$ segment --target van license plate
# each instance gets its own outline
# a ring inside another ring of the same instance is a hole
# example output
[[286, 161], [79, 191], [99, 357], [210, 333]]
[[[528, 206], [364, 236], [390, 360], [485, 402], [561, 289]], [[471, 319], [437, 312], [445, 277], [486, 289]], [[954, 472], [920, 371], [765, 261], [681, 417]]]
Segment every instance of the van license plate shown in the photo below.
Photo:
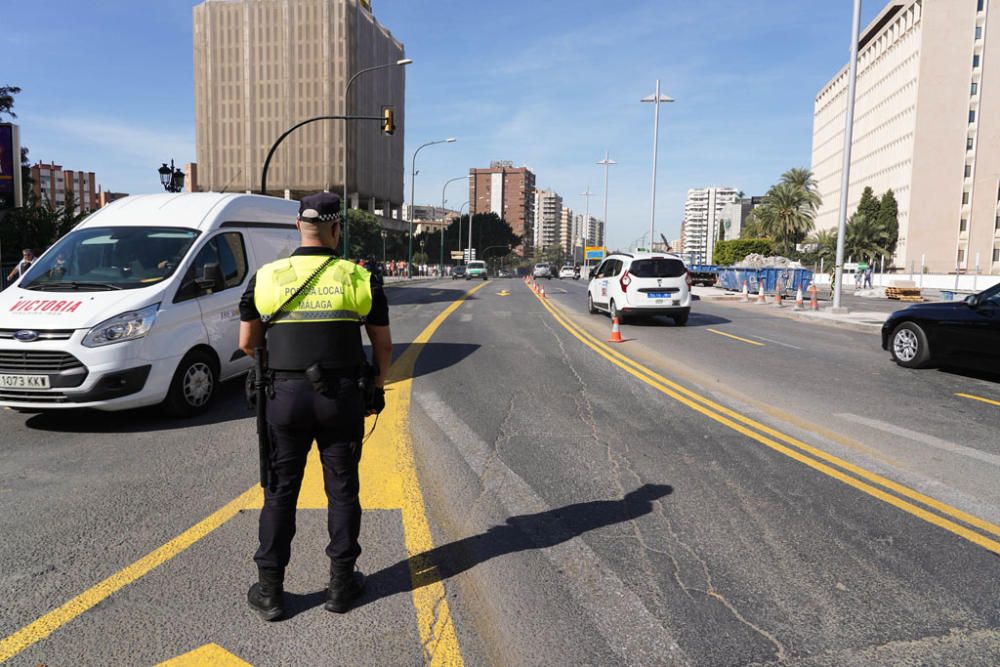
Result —
[[45, 375], [0, 375], [0, 388], [15, 389], [50, 389], [49, 377]]
[[660, 299], [667, 299], [671, 298], [671, 294], [666, 292], [647, 292], [649, 298]]

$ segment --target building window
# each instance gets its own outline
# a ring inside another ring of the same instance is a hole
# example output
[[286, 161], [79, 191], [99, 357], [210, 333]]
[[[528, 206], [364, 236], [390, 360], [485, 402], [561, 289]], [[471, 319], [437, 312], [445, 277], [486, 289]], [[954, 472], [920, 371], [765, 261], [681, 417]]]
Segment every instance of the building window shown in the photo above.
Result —
[[971, 171], [972, 169], [971, 165], [967, 164], [966, 164], [964, 170], [964, 177], [968, 179], [971, 175]]
[[975, 110], [969, 110], [969, 117], [968, 115], [969, 120], [969, 124], [971, 124], [975, 123], [976, 114]]
[[977, 12], [983, 12], [984, 8], [985, 0], [978, 0], [977, 3]]
[[995, 219], [995, 231], [1000, 231], [1000, 214], [998, 214]]
[[994, 248], [993, 251], [992, 259], [993, 263], [1000, 262], [1000, 248]]
[[960, 222], [960, 232], [965, 232], [967, 231], [968, 223], [967, 219], [962, 218]]
[[969, 202], [969, 193], [970, 192], [967, 191], [963, 192], [962, 201], [962, 205], [967, 205]]
[[975, 40], [979, 40], [982, 39], [982, 26], [976, 26], [975, 31]]
[[971, 89], [970, 96], [974, 96], [977, 94], [978, 90], [978, 83], [976, 82], [972, 82], [971, 85]]
[[980, 64], [980, 55], [978, 54], [974, 54], [973, 59], [973, 69], [975, 69], [979, 68]]
[[964, 261], [965, 257], [965, 250], [963, 249], [959, 249], [958, 251], [957, 258], [957, 263], [961, 265]]
[[972, 151], [974, 146], [974, 141], [972, 137], [967, 137], [967, 151]]

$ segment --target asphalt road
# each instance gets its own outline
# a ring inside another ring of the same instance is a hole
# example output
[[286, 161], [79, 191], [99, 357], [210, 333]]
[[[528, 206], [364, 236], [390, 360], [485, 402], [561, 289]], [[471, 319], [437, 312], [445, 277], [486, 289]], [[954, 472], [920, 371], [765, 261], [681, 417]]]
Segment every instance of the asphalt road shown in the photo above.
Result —
[[[1000, 563], [990, 522], [998, 521], [999, 407], [955, 396], [960, 392], [1000, 401], [998, 384], [956, 373], [903, 371], [892, 365], [874, 337], [774, 316], [750, 306], [697, 304], [687, 328], [661, 323], [625, 327], [626, 344], [607, 349], [608, 318], [585, 314], [581, 283], [548, 281], [549, 308], [517, 280], [489, 281], [414, 346], [415, 368], [389, 392], [408, 418], [382, 422], [367, 450], [361, 566], [374, 582], [358, 609], [339, 617], [320, 609], [326, 571], [323, 511], [302, 509], [288, 582], [293, 618], [265, 626], [244, 605], [245, 590], [252, 578], [257, 513], [248, 502], [190, 546], [56, 627], [37, 630], [11, 665], [154, 664], [212, 643], [252, 664], [741, 665], [999, 664], [1000, 655]], [[206, 418], [191, 424], [161, 419], [148, 411], [121, 415], [33, 416], [1, 412], [3, 476], [0, 480], [0, 585], [0, 639], [13, 633], [174, 539], [248, 490], [256, 477], [253, 426], [234, 385]], [[392, 289], [393, 338], [402, 352], [471, 283], [444, 281]], [[416, 468], [418, 513], [408, 495], [400, 510], [387, 500], [400, 459], [383, 468], [381, 444], [410, 437]], [[429, 540], [414, 548], [414, 519], [429, 519]]]

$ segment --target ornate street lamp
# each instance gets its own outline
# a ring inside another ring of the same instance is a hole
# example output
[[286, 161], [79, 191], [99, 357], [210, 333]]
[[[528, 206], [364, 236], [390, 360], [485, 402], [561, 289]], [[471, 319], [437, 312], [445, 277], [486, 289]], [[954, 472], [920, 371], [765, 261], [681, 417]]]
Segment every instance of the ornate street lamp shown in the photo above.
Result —
[[169, 166], [164, 162], [158, 170], [160, 181], [166, 192], [177, 193], [183, 191], [185, 175], [183, 171], [175, 167], [173, 159], [172, 159]]

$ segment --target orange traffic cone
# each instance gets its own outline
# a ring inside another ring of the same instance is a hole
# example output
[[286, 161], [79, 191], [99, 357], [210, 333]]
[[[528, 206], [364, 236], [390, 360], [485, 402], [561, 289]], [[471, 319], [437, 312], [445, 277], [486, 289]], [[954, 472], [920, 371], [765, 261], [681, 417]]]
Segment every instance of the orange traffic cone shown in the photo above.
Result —
[[612, 327], [611, 336], [608, 342], [619, 343], [623, 342], [620, 330], [620, 325], [618, 317], [615, 317], [612, 322]]
[[803, 298], [803, 294], [800, 285], [797, 290], [796, 295], [795, 301], [794, 310], [799, 311], [804, 310]]
[[817, 290], [815, 283], [811, 283], [809, 289], [811, 297], [810, 309], [814, 311], [818, 311]]
[[742, 302], [747, 303], [751, 302], [750, 301], [748, 288], [748, 284], [746, 280], [744, 280], [742, 290]]
[[540, 296], [542, 299], [546, 298], [544, 287], [541, 287], [540, 290]]
[[774, 305], [779, 308], [783, 307], [782, 296], [782, 285], [779, 279], [776, 285], [776, 291]]
[[757, 302], [757, 305], [766, 305], [766, 299], [764, 291], [764, 286], [762, 282], [759, 285]]

